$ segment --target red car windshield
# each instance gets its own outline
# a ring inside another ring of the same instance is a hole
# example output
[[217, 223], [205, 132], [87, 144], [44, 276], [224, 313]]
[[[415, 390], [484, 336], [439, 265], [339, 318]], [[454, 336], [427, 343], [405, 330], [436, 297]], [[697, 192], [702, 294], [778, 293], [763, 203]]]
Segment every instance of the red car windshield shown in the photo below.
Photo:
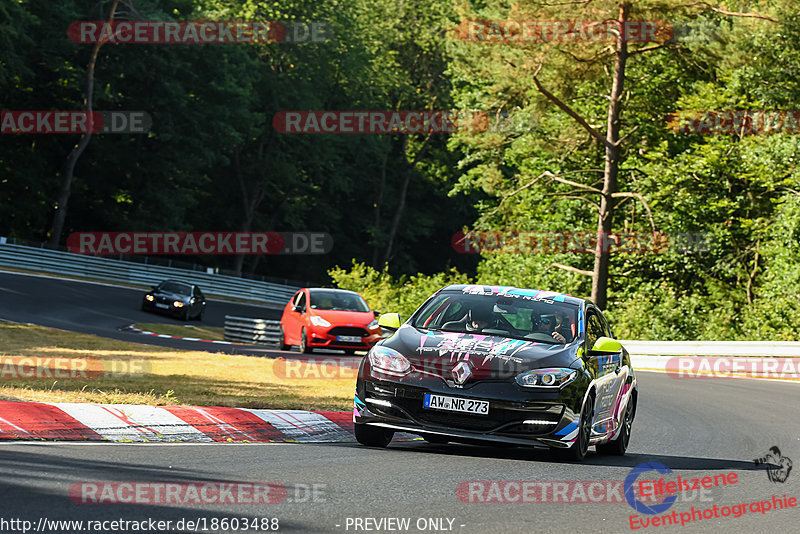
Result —
[[362, 297], [355, 293], [327, 290], [316, 290], [310, 292], [310, 305], [311, 309], [362, 312], [370, 312], [369, 307]]

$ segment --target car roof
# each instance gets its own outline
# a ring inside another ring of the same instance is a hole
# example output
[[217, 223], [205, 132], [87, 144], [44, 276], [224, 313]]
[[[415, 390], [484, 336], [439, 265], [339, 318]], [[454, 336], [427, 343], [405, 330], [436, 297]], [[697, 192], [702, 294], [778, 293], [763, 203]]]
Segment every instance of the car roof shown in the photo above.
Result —
[[562, 302], [579, 306], [584, 307], [588, 304], [593, 304], [590, 300], [556, 292], [526, 288], [520, 288], [512, 286], [482, 285], [456, 284], [442, 288], [440, 291], [449, 291], [465, 293], [491, 295], [517, 295], [535, 297], [539, 299], [547, 298], [557, 302]]

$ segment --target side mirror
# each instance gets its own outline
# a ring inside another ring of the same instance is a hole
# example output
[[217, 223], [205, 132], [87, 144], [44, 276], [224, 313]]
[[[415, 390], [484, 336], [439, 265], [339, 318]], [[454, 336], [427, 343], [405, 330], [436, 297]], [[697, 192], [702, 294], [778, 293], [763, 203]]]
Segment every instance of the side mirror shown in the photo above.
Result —
[[622, 346], [620, 342], [608, 337], [599, 337], [592, 348], [589, 352], [589, 356], [596, 355], [605, 355], [618, 353], [622, 350]]
[[401, 325], [401, 318], [399, 314], [395, 313], [385, 313], [380, 315], [379, 322], [379, 326], [388, 330], [397, 330]]
[[377, 311], [373, 310], [374, 317], [377, 318], [381, 315], [381, 313]]

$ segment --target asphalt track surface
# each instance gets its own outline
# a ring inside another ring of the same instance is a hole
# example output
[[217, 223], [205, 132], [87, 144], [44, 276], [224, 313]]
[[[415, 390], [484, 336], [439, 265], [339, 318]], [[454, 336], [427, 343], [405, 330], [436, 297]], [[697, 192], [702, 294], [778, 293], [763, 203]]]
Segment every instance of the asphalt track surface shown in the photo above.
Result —
[[[132, 342], [189, 350], [270, 356], [279, 356], [288, 354], [269, 346], [234, 345], [216, 344], [161, 338], [120, 330], [134, 323], [161, 323], [175, 325], [185, 324], [223, 327], [226, 315], [280, 320], [281, 311], [250, 304], [213, 300], [208, 301], [204, 318], [200, 323], [195, 320], [184, 322], [166, 315], [144, 312], [140, 308], [144, 290], [104, 284], [63, 279], [44, 275], [29, 275], [0, 271], [0, 320], [28, 323]], [[343, 353], [331, 350], [330, 355]]]
[[[210, 530], [212, 518], [278, 518], [281, 532], [456, 532], [461, 533], [632, 532], [629, 516], [652, 517], [636, 513], [628, 503], [545, 502], [462, 502], [455, 492], [460, 483], [471, 481], [533, 481], [538, 482], [623, 481], [637, 464], [656, 461], [672, 469], [666, 480], [699, 478], [734, 472], [739, 477], [734, 485], [681, 495], [665, 514], [690, 512], [691, 508], [729, 507], [784, 496], [800, 499], [800, 416], [800, 388], [795, 384], [735, 379], [675, 379], [662, 374], [640, 372], [639, 405], [628, 454], [624, 458], [600, 456], [592, 451], [582, 464], [557, 462], [544, 450], [395, 441], [386, 449], [370, 449], [354, 443], [316, 444], [114, 444], [15, 442], [0, 443], [0, 532], [22, 532], [6, 520], [25, 519], [37, 525], [39, 520], [172, 520], [205, 518], [208, 532], [236, 532], [233, 528]], [[100, 286], [87, 289], [86, 284], [0, 274], [0, 317], [133, 341], [140, 339], [115, 329], [131, 322], [153, 322], [158, 316], [141, 313], [136, 305], [141, 292]], [[287, 500], [277, 504], [81, 504], [70, 501], [68, 490], [75, 483], [100, 481], [133, 482], [273, 482], [287, 487]], [[638, 532], [796, 532], [799, 508], [691, 521], [684, 526], [651, 526]], [[796, 464], [785, 483], [771, 482], [763, 468], [752, 462], [775, 445]], [[378, 529], [372, 521], [355, 528], [355, 519], [410, 518], [409, 530]], [[209, 324], [227, 313], [241, 313], [240, 305], [224, 303], [214, 313], [209, 305]], [[429, 518], [440, 520], [444, 529], [417, 529]], [[317, 499], [309, 498], [307, 489], [317, 483]], [[649, 481], [664, 476], [651, 472], [640, 477]], [[108, 527], [101, 532], [126, 532]], [[173, 527], [167, 532], [191, 532]], [[48, 532], [76, 532], [51, 528]]]
[[[644, 462], [661, 462], [683, 479], [735, 472], [738, 477], [736, 484], [707, 490], [705, 495], [683, 495], [668, 512], [687, 512], [694, 508], [731, 506], [778, 496], [800, 497], [800, 473], [791, 472], [785, 483], [775, 483], [752, 461], [777, 444], [786, 458], [800, 459], [800, 418], [796, 417], [800, 391], [796, 385], [748, 380], [676, 380], [661, 374], [640, 373], [640, 404], [628, 453], [624, 458], [589, 455], [583, 464], [558, 463], [545, 451], [521, 448], [500, 448], [418, 442], [392, 443], [388, 449], [369, 449], [356, 444], [246, 444], [242, 445], [19, 443], [0, 443], [0, 493], [3, 503], [2, 518], [23, 518], [37, 523], [39, 518], [87, 520], [171, 520], [222, 517], [278, 517], [283, 532], [367, 532], [348, 527], [347, 518], [411, 517], [411, 532], [418, 532], [415, 523], [420, 518], [452, 518], [452, 533], [630, 532], [629, 516], [636, 513], [627, 503], [471, 503], [458, 500], [455, 488], [464, 481], [567, 481], [624, 480], [633, 467]], [[73, 483], [94, 481], [145, 482], [223, 481], [280, 483], [287, 488], [288, 500], [278, 504], [191, 504], [187, 505], [75, 504], [67, 496]], [[648, 527], [646, 532], [797, 532], [798, 507], [789, 509], [702, 520], [679, 527]], [[303, 499], [313, 483], [323, 490], [316, 499]], [[658, 479], [653, 472], [642, 479]], [[400, 532], [382, 528], [377, 532]]]

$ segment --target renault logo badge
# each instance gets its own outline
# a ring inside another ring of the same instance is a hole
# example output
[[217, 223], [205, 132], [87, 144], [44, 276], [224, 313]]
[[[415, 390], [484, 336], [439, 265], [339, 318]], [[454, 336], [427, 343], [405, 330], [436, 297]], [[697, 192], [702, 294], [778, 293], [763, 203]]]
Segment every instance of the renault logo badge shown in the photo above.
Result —
[[461, 385], [471, 376], [472, 372], [469, 362], [462, 361], [455, 365], [452, 370], [452, 374], [457, 384]]

